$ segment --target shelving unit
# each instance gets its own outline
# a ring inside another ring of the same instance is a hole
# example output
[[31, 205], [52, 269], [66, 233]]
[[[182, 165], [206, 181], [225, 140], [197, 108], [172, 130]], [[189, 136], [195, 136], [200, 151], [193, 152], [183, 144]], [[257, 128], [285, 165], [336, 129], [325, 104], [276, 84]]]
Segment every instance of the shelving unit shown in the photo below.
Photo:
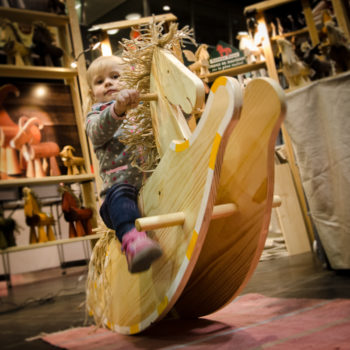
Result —
[[[57, 33], [60, 46], [64, 51], [64, 55], [62, 59], [63, 67], [31, 66], [21, 66], [2, 64], [0, 66], [0, 78], [23, 78], [53, 80], [63, 80], [66, 86], [69, 86], [74, 112], [79, 142], [85, 167], [87, 173], [85, 174], [70, 176], [66, 175], [58, 176], [48, 176], [41, 178], [12, 178], [0, 180], [0, 191], [5, 189], [28, 186], [39, 186], [52, 185], [60, 183], [79, 183], [83, 199], [83, 205], [92, 209], [94, 213], [92, 220], [92, 225], [94, 229], [97, 225], [97, 205], [94, 185], [95, 177], [91, 170], [90, 155], [88, 144], [84, 129], [84, 121], [82, 111], [78, 77], [78, 70], [70, 68], [70, 64], [73, 59], [73, 46], [76, 54], [78, 48], [82, 46], [80, 33], [73, 33], [76, 28], [72, 28], [71, 24], [77, 21], [77, 17], [74, 6], [74, 0], [66, 0], [66, 6], [68, 11], [68, 15], [58, 15], [50, 13], [28, 10], [4, 7], [0, 7], [0, 17], [7, 18], [14, 22], [31, 23], [35, 21], [41, 21], [47, 24], [48, 26], [57, 28]], [[85, 237], [79, 237], [76, 239], [60, 240], [44, 243], [13, 247], [0, 251], [3, 257], [5, 273], [10, 271], [9, 265], [5, 266], [4, 256], [8, 256], [9, 253], [45, 247], [52, 245], [60, 245], [74, 242], [96, 240], [99, 235], [92, 235]]]

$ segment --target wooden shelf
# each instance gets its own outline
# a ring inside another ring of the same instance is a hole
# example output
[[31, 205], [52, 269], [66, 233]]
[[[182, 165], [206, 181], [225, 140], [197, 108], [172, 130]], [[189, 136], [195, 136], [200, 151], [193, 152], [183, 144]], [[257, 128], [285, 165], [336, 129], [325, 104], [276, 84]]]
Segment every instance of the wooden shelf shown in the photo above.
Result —
[[15, 22], [25, 22], [42, 21], [51, 26], [66, 26], [69, 22], [68, 16], [64, 15], [60, 15], [39, 11], [4, 7], [0, 7], [0, 17], [4, 17], [9, 19]]
[[256, 3], [256, 4], [245, 7], [244, 12], [244, 14], [247, 14], [251, 12], [259, 12], [263, 11], [292, 2], [297, 1], [295, 0], [266, 0], [268, 1], [263, 1]]
[[266, 68], [266, 63], [264, 62], [258, 62], [260, 63], [248, 64], [242, 65], [227, 69], [211, 73], [204, 76], [201, 76], [202, 79], [207, 78], [208, 78], [210, 82], [216, 79], [217, 77], [225, 75], [230, 76], [235, 76], [239, 74], [242, 74], [255, 70]]
[[14, 65], [0, 64], [0, 76], [3, 77], [33, 78], [60, 79], [66, 79], [75, 77], [78, 75], [77, 70], [72, 68], [56, 67], [50, 67], [28, 66], [18, 66]]
[[49, 176], [42, 178], [24, 178], [12, 179], [0, 180], [0, 188], [22, 186], [39, 185], [43, 185], [63, 183], [79, 183], [91, 181], [95, 180], [95, 176], [92, 174], [84, 174], [80, 175], [71, 175], [53, 176]]
[[309, 32], [307, 27], [294, 31], [290, 32], [288, 32], [282, 35], [278, 35], [270, 38], [272, 40], [276, 40], [280, 37], [282, 37], [286, 38], [299, 35], [304, 34]]
[[64, 239], [58, 239], [54, 241], [50, 241], [43, 243], [37, 243], [28, 245], [20, 246], [16, 246], [0, 250], [0, 254], [5, 254], [14, 252], [18, 252], [22, 251], [35, 249], [39, 248], [43, 248], [51, 246], [55, 246], [65, 244], [79, 242], [89, 240], [99, 239], [101, 236], [101, 234], [91, 234], [93, 235], [89, 235], [80, 237]]

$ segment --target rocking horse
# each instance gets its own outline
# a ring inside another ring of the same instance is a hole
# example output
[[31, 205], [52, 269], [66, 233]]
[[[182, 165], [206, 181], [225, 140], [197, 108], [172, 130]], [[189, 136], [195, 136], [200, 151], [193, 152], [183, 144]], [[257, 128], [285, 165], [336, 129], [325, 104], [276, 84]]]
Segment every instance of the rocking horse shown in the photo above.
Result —
[[37, 243], [43, 243], [48, 241], [52, 241], [56, 239], [53, 230], [53, 226], [55, 222], [53, 217], [41, 211], [41, 205], [35, 193], [28, 187], [23, 187], [24, 208], [24, 212], [26, 217], [26, 223], [30, 228], [30, 239], [29, 237], [30, 244]]
[[65, 220], [69, 223], [69, 238], [79, 237], [87, 235], [92, 234], [91, 218], [93, 214], [92, 209], [88, 208], [83, 208], [78, 198], [68, 186], [60, 186], [59, 190], [62, 194], [62, 209], [64, 216]]
[[209, 314], [223, 307], [239, 294], [254, 271], [264, 246], [269, 224], [273, 199], [274, 144], [286, 109], [283, 90], [276, 82], [268, 78], [258, 78], [251, 81], [243, 93], [237, 80], [230, 77], [219, 77], [212, 86], [201, 118], [193, 134], [188, 130], [179, 109], [187, 113], [204, 103], [204, 89], [202, 81], [171, 54], [164, 46], [155, 45], [152, 57], [150, 83], [150, 92], [157, 95], [157, 99], [150, 102], [156, 142], [161, 160], [140, 191], [139, 204], [143, 217], [136, 221], [137, 230], [147, 230], [151, 238], [159, 242], [163, 250], [163, 256], [153, 264], [148, 271], [137, 274], [130, 274], [119, 243], [113, 231], [107, 231], [94, 247], [90, 263], [87, 290], [87, 308], [98, 324], [124, 334], [137, 334], [163, 318], [172, 310], [180, 317], [197, 317]]

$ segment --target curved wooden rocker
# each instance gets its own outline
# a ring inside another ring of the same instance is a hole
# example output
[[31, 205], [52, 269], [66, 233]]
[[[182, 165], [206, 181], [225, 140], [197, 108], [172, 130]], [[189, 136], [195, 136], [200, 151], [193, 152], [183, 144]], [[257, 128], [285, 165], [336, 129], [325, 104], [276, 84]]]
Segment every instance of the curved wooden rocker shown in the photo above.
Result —
[[[229, 77], [220, 77], [213, 83], [202, 118], [192, 135], [188, 128], [180, 110], [187, 112], [202, 105], [204, 98], [204, 91], [202, 82], [169, 53], [157, 47], [153, 56], [151, 79], [151, 93], [157, 93], [157, 101], [151, 102], [153, 123], [161, 160], [154, 172], [148, 179], [140, 193], [139, 204], [144, 217], [137, 220], [136, 225], [138, 229], [146, 229], [152, 238], [158, 241], [163, 249], [164, 254], [148, 271], [138, 274], [130, 274], [118, 241], [111, 235], [107, 243], [108, 247], [104, 261], [99, 266], [92, 263], [98, 250], [94, 249], [89, 270], [90, 275], [87, 292], [87, 306], [97, 323], [124, 334], [134, 334], [144, 330], [167, 315], [172, 308], [181, 317], [197, 317], [216, 311], [234, 298], [241, 290], [255, 269], [264, 246], [269, 224], [273, 197], [273, 171], [275, 142], [285, 111], [284, 94], [279, 85], [269, 78], [254, 79], [248, 86], [243, 96], [237, 80]], [[102, 244], [100, 239], [95, 248]]]

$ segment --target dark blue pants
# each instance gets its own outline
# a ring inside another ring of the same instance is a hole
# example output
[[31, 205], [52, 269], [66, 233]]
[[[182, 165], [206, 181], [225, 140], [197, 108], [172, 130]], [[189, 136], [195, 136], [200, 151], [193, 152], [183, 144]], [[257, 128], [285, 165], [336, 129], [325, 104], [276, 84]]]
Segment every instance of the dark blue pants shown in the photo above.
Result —
[[129, 184], [116, 184], [109, 189], [107, 193], [104, 201], [100, 209], [100, 215], [107, 227], [111, 229], [115, 230], [117, 237], [121, 243], [123, 235], [135, 227], [135, 220], [140, 217], [140, 214], [137, 203], [138, 190], [133, 186]]

